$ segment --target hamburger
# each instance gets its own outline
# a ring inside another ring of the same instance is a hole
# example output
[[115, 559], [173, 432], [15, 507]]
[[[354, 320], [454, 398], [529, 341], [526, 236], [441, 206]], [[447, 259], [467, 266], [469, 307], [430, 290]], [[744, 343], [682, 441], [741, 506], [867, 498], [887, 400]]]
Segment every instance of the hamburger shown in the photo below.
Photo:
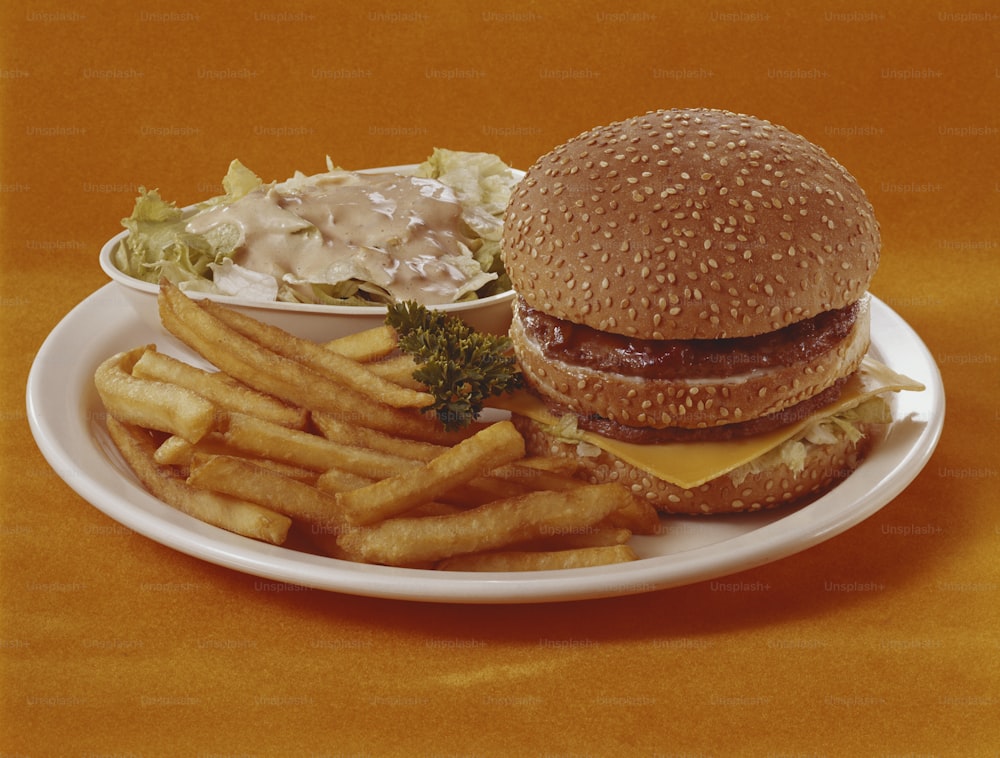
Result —
[[754, 117], [717, 109], [659, 110], [586, 131], [540, 157], [514, 189], [506, 213], [501, 253], [516, 294], [510, 338], [529, 393], [511, 402], [510, 410], [531, 452], [576, 458], [588, 480], [621, 482], [665, 512], [700, 514], [760, 510], [813, 497], [853, 471], [869, 452], [880, 426], [890, 420], [884, 392], [917, 387], [870, 359], [869, 285], [879, 263], [881, 240], [872, 206], [852, 175], [820, 147], [782, 127]]

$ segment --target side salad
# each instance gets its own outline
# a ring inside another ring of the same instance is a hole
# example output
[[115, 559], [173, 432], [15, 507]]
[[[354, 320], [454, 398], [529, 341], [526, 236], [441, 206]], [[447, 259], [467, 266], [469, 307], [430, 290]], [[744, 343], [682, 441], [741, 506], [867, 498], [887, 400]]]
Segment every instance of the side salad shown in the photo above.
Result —
[[327, 157], [327, 171], [309, 176], [299, 171], [283, 182], [266, 183], [238, 160], [232, 161], [222, 183], [223, 194], [184, 209], [164, 200], [157, 191], [141, 188], [131, 215], [121, 221], [128, 232], [112, 256], [114, 265], [128, 275], [154, 283], [165, 277], [187, 291], [205, 291], [253, 300], [370, 306], [407, 300], [429, 305], [486, 297], [511, 288], [499, 255], [504, 210], [519, 175], [494, 154], [437, 149], [411, 173], [355, 172], [336, 167]]

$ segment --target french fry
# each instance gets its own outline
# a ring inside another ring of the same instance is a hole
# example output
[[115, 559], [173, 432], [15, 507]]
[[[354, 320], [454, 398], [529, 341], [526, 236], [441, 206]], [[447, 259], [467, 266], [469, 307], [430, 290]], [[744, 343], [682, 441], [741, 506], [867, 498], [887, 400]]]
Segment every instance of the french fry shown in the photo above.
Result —
[[335, 498], [331, 495], [299, 480], [288, 477], [278, 471], [243, 458], [223, 455], [207, 455], [196, 454], [192, 461], [187, 482], [190, 486], [226, 494], [264, 506], [294, 519], [328, 528], [341, 526], [344, 522]]
[[370, 371], [375, 374], [400, 385], [409, 387], [417, 390], [424, 389], [425, 385], [414, 378], [413, 374], [417, 367], [417, 363], [411, 355], [399, 355], [367, 364]]
[[541, 455], [536, 455], [525, 458], [520, 465], [546, 472], [564, 474], [568, 476], [572, 476], [580, 470], [579, 462], [569, 457], [553, 457]]
[[[447, 446], [416, 440], [406, 439], [353, 424], [346, 423], [327, 414], [315, 413], [313, 419], [320, 431], [329, 439], [344, 444], [363, 447], [416, 461], [426, 462], [448, 450]], [[455, 489], [443, 494], [442, 499], [454, 505], [472, 506], [498, 499], [523, 494], [533, 488], [539, 490], [538, 481], [533, 482], [536, 486], [530, 488], [513, 476], [496, 476], [492, 473], [485, 476], [477, 476]], [[489, 424], [476, 424], [473, 428], [480, 430], [485, 429]]]
[[330, 493], [345, 492], [369, 485], [376, 480], [369, 477], [352, 473], [339, 468], [330, 468], [321, 474], [316, 481], [316, 486]]
[[[189, 468], [195, 456], [227, 456], [243, 457], [242, 452], [227, 444], [222, 434], [213, 432], [207, 435], [197, 443], [192, 444], [175, 435], [168, 437], [156, 448], [154, 459], [158, 464], [173, 466], [183, 469]], [[319, 477], [319, 472], [289, 463], [258, 457], [250, 459], [254, 464], [282, 474], [287, 477], [314, 485]]]
[[386, 324], [329, 341], [323, 346], [327, 349], [362, 363], [366, 363], [379, 360], [389, 355], [395, 351], [398, 345], [398, 337], [394, 329]]
[[[315, 483], [318, 488], [330, 493], [347, 492], [371, 484], [374, 480], [356, 475], [337, 469], [330, 469], [319, 476]], [[432, 501], [415, 507], [406, 512], [406, 516], [425, 516], [449, 514], [459, 512], [461, 508], [451, 504]]]
[[634, 496], [624, 507], [610, 514], [606, 520], [608, 526], [628, 529], [632, 534], [647, 535], [656, 534], [659, 528], [660, 520], [658, 513], [651, 504]]
[[371, 399], [341, 384], [330, 381], [308, 367], [265, 348], [231, 328], [183, 294], [177, 287], [161, 279], [159, 301], [160, 319], [167, 330], [225, 373], [255, 389], [311, 411], [321, 411], [348, 418], [363, 418], [366, 426], [402, 436], [450, 445], [472, 433], [466, 429], [455, 432], [445, 430], [437, 420], [414, 409], [395, 408]]
[[531, 489], [541, 489], [560, 490], [569, 489], [585, 485], [584, 481], [562, 473], [548, 471], [529, 465], [524, 460], [493, 469], [492, 476], [499, 478], [520, 483]]
[[305, 366], [268, 350], [225, 324], [186, 296], [174, 285], [161, 279], [159, 301], [161, 320], [167, 330], [225, 373], [258, 390], [304, 408], [336, 412], [349, 411], [367, 400], [361, 396], [325, 379], [319, 374]]
[[488, 475], [475, 477], [463, 483], [440, 495], [440, 500], [447, 503], [465, 508], [478, 506], [492, 501], [514, 497], [528, 493], [533, 489], [518, 482]]
[[[301, 406], [298, 392], [293, 391], [296, 397], [283, 397], [279, 390], [298, 381], [309, 380], [316, 383], [318, 376], [295, 363], [263, 349], [251, 340], [242, 336], [199, 307], [170, 282], [162, 278], [158, 300], [159, 313], [162, 324], [168, 331], [222, 371], [254, 388]], [[271, 391], [276, 386], [280, 392]], [[253, 381], [256, 376], [261, 381]]]
[[[377, 408], [366, 409], [363, 423], [366, 427], [393, 434], [402, 438], [442, 445], [451, 445], [474, 434], [480, 425], [474, 424], [462, 429], [454, 430], [446, 430], [434, 416], [423, 414], [415, 410], [407, 409], [394, 409], [396, 414], [379, 413]], [[356, 408], [346, 413], [347, 418], [358, 414]]]
[[403, 512], [448, 492], [474, 478], [494, 465], [500, 465], [525, 456], [524, 440], [511, 422], [503, 421], [487, 427], [469, 438], [446, 450], [419, 467], [379, 481], [365, 487], [337, 494], [337, 498], [348, 519], [354, 524], [368, 524]]
[[119, 420], [137, 426], [178, 435], [190, 442], [196, 442], [212, 429], [216, 421], [217, 409], [213, 403], [191, 391], [177, 385], [134, 377], [131, 373], [132, 368], [142, 355], [153, 346], [145, 346], [116, 354], [100, 364], [95, 373], [95, 385], [107, 412]]
[[232, 452], [232, 448], [226, 444], [222, 435], [217, 432], [210, 432], [195, 443], [191, 443], [178, 435], [172, 435], [159, 444], [154, 453], [154, 460], [159, 464], [185, 467], [190, 465], [191, 457], [197, 452], [218, 454]]
[[[492, 472], [492, 476], [521, 482], [536, 489], [559, 490], [570, 489], [584, 485], [587, 481], [573, 476], [578, 467], [575, 462], [566, 463], [568, 459], [534, 456], [496, 469]], [[608, 527], [626, 529], [634, 534], [646, 535], [655, 534], [659, 528], [660, 518], [658, 512], [650, 503], [634, 497], [625, 507], [609, 515], [606, 521]]]
[[576, 525], [569, 527], [545, 529], [545, 535], [522, 545], [511, 546], [511, 549], [522, 551], [552, 551], [610, 546], [624, 544], [629, 540], [632, 534], [628, 529], [606, 526], [602, 522], [594, 525], [586, 526]]
[[506, 551], [468, 554], [447, 559], [438, 564], [436, 568], [447, 571], [506, 572], [557, 570], [607, 565], [637, 560], [637, 555], [627, 544], [552, 551]]
[[429, 460], [446, 450], [448, 446], [418, 440], [406, 439], [384, 432], [346, 421], [331, 414], [321, 413], [313, 413], [313, 421], [326, 438], [342, 444], [363, 447], [406, 458], [425, 461]]
[[445, 503], [432, 501], [416, 507], [406, 512], [406, 517], [425, 517], [446, 515], [450, 515], [459, 513], [464, 509]]
[[255, 417], [235, 413], [229, 415], [223, 436], [227, 444], [236, 449], [259, 457], [282, 461], [304, 468], [320, 472], [333, 468], [338, 468], [354, 474], [371, 478], [381, 478], [394, 475], [419, 466], [420, 462], [364, 448], [340, 444], [315, 434], [287, 428]]
[[338, 540], [340, 547], [355, 560], [397, 566], [410, 566], [463, 554], [493, 550], [544, 536], [546, 530], [598, 523], [610, 513], [622, 507], [632, 497], [628, 490], [616, 483], [587, 486], [564, 492], [539, 491], [515, 498], [497, 501], [455, 514], [417, 518], [404, 517], [389, 519], [367, 527], [359, 527], [345, 531]]
[[224, 409], [251, 414], [285, 426], [301, 429], [305, 427], [308, 415], [305, 410], [280, 401], [273, 397], [256, 391], [223, 373], [203, 370], [154, 350], [146, 350], [132, 367], [132, 374], [138, 377], [178, 385], [199, 394]]
[[109, 415], [105, 421], [112, 440], [126, 462], [149, 492], [165, 503], [201, 521], [244, 536], [280, 545], [285, 541], [292, 521], [288, 517], [253, 503], [191, 487], [171, 468], [157, 464], [153, 458], [156, 443], [146, 431], [135, 426], [124, 423]]
[[319, 476], [317, 472], [291, 464], [264, 458], [257, 458], [255, 459], [247, 459], [255, 465], [280, 474], [285, 477], [299, 481], [315, 487]]
[[423, 408], [432, 403], [434, 398], [429, 393], [398, 385], [373, 373], [363, 364], [336, 351], [294, 336], [276, 327], [262, 322], [211, 300], [201, 300], [198, 305], [220, 321], [261, 346], [279, 355], [297, 362], [326, 377], [342, 384], [369, 398], [396, 408]]

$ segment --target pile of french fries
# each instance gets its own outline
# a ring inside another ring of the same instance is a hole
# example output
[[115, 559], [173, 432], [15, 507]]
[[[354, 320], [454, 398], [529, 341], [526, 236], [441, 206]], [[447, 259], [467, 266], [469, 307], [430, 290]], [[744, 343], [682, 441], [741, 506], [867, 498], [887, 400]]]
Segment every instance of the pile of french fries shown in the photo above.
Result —
[[432, 398], [412, 377], [414, 360], [398, 353], [396, 333], [386, 325], [323, 344], [306, 341], [215, 302], [193, 300], [164, 280], [159, 297], [160, 319], [167, 330], [218, 370], [204, 370], [145, 345], [111, 356], [96, 369], [95, 383], [106, 410], [110, 438], [143, 485], [158, 499], [200, 520], [247, 537], [346, 560], [403, 567], [469, 571], [517, 571], [583, 567], [635, 560], [629, 537], [656, 531], [656, 512], [617, 484], [592, 485], [576, 478], [564, 460], [526, 455], [523, 439], [509, 421], [478, 422], [458, 432], [446, 430], [434, 415], [420, 412]]

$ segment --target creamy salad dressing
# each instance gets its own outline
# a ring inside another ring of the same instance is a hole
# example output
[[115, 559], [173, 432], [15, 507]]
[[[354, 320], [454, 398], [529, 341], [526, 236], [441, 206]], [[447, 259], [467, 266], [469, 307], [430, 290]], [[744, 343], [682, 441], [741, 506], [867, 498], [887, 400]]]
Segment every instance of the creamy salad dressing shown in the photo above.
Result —
[[229, 224], [238, 228], [239, 242], [231, 260], [238, 266], [270, 275], [289, 284], [308, 287], [307, 282], [336, 283], [353, 279], [372, 283], [385, 290], [394, 300], [414, 300], [428, 305], [452, 302], [496, 277], [483, 272], [469, 250], [472, 240], [462, 219], [463, 209], [452, 189], [435, 180], [392, 174], [367, 174], [337, 171], [259, 188], [231, 203], [205, 208], [186, 221], [187, 232], [204, 235]]

